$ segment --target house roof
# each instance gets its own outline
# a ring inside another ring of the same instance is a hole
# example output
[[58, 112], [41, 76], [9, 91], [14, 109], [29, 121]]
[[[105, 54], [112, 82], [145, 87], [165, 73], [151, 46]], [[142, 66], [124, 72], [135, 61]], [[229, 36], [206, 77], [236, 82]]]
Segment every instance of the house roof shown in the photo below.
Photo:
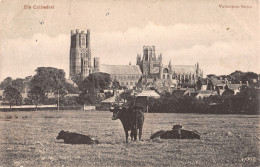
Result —
[[173, 95], [177, 97], [179, 97], [183, 96], [186, 91], [187, 90], [175, 90], [172, 92], [172, 96]]
[[142, 75], [140, 68], [138, 65], [104, 65], [104, 64], [100, 66], [100, 72], [104, 72], [112, 75], [130, 75], [128, 74], [137, 75]]
[[213, 91], [211, 90], [203, 90], [205, 91], [200, 91], [199, 94], [209, 94], [209, 95], [213, 94]]
[[142, 92], [136, 95], [136, 96], [140, 96], [153, 97], [160, 97], [160, 95], [154, 91], [152, 90], [143, 90]]
[[196, 90], [193, 88], [187, 88], [187, 90], [185, 91], [183, 95], [188, 95], [189, 94], [196, 93]]
[[207, 85], [207, 79], [205, 78], [201, 78], [199, 79], [202, 85]]
[[211, 78], [213, 79], [210, 79], [213, 85], [216, 86], [223, 86], [224, 83], [225, 85], [225, 81], [224, 80], [220, 80], [216, 78]]
[[116, 101], [116, 96], [112, 96], [112, 97], [106, 99], [101, 102], [103, 103], [115, 103]]
[[242, 86], [241, 84], [228, 84], [228, 88], [234, 90], [235, 90]]

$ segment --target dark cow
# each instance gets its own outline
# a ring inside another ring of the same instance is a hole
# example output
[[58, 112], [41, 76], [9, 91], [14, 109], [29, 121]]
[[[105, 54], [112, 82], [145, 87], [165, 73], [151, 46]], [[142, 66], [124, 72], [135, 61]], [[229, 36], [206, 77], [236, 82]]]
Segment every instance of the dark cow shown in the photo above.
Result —
[[195, 131], [190, 131], [182, 129], [181, 130], [182, 126], [180, 125], [174, 125], [172, 129], [173, 130], [167, 131], [162, 130], [155, 132], [155, 133], [151, 135], [150, 139], [155, 139], [153, 138], [160, 137], [162, 139], [200, 139], [200, 135]]
[[127, 108], [123, 107], [122, 109], [116, 106], [115, 105], [114, 109], [110, 109], [111, 112], [113, 112], [112, 120], [115, 120], [120, 119], [120, 120], [122, 123], [125, 133], [126, 139], [126, 143], [128, 143], [128, 131], [131, 131], [130, 135], [132, 140], [136, 141], [137, 137], [137, 132], [139, 129], [139, 141], [141, 140], [143, 123], [144, 123], [144, 115], [142, 111], [142, 107], [136, 106], [135, 106], [132, 108]]
[[76, 133], [65, 131], [61, 130], [56, 138], [57, 140], [62, 139], [64, 140], [64, 143], [69, 144], [98, 144], [99, 142], [100, 141], [96, 140], [95, 139], [88, 136]]

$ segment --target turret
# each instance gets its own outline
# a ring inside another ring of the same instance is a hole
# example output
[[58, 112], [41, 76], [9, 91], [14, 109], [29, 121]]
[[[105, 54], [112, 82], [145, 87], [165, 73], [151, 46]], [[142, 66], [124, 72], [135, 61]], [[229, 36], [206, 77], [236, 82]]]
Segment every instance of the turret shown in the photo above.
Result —
[[149, 61], [153, 60], [152, 59], [152, 47], [148, 47], [148, 53]]
[[76, 29], [76, 49], [80, 48], [79, 47], [79, 29]]
[[87, 33], [86, 37], [87, 39], [87, 43], [86, 45], [89, 49], [90, 47], [90, 29], [87, 29]]
[[172, 68], [172, 64], [170, 59], [168, 67], [170, 70]]
[[158, 57], [158, 61], [162, 61], [162, 54], [160, 53]]
[[162, 79], [163, 67], [162, 61], [160, 61], [159, 64], [159, 78]]
[[148, 47], [147, 46], [143, 46], [143, 61], [148, 61]]
[[155, 47], [156, 46], [152, 46], [152, 59], [155, 60], [156, 60]]
[[99, 58], [100, 57], [94, 57], [94, 68], [96, 72], [99, 72], [100, 65]]
[[141, 61], [141, 55], [139, 54], [137, 54], [136, 63], [136, 65], [139, 65]]

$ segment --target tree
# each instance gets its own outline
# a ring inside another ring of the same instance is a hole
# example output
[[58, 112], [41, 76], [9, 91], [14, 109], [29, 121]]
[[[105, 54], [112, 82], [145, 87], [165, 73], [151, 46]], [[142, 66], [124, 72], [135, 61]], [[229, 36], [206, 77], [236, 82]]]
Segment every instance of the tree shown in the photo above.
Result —
[[0, 89], [4, 89], [3, 90], [9, 85], [13, 85], [12, 84], [13, 79], [10, 77], [8, 77], [4, 79], [0, 84]]
[[132, 91], [130, 90], [126, 90], [119, 95], [119, 99], [118, 100], [123, 102], [124, 104], [128, 104], [132, 102], [134, 99], [135, 98], [131, 95]]
[[67, 82], [66, 83], [65, 81], [64, 86], [66, 90], [69, 94], [77, 94], [79, 91], [78, 87], [75, 87], [71, 84]]
[[92, 73], [86, 78], [84, 80], [81, 87], [80, 88], [80, 94], [79, 96], [82, 102], [85, 103], [92, 104], [96, 104], [100, 102], [102, 98], [101, 97], [99, 94], [100, 94], [100, 90], [106, 89], [110, 86], [111, 82], [111, 79], [109, 74], [105, 73]]
[[36, 86], [40, 87], [44, 92], [44, 93], [49, 94], [47, 93], [53, 92], [56, 94], [60, 93], [59, 94], [63, 97], [65, 96], [66, 92], [66, 91], [58, 91], [64, 89], [66, 81], [65, 77], [65, 73], [64, 70], [51, 67], [39, 67], [36, 69], [36, 73], [31, 80], [29, 85], [30, 89], [31, 89]]
[[105, 98], [109, 98], [113, 96], [113, 94], [109, 91], [104, 93], [105, 94]]
[[115, 78], [112, 82], [112, 89], [114, 90], [121, 89], [121, 87], [119, 81], [118, 82]]
[[35, 106], [37, 112], [38, 105], [42, 104], [45, 98], [45, 94], [41, 87], [37, 86], [35, 86], [29, 91], [28, 98]]
[[231, 80], [232, 83], [240, 83], [241, 80], [244, 84], [247, 81], [251, 82], [253, 79], [257, 79], [258, 77], [259, 76], [255, 73], [251, 72], [246, 72], [236, 71], [232, 73], [227, 77]]
[[25, 79], [19, 78], [16, 79], [12, 81], [12, 85], [16, 87], [20, 93], [22, 92], [25, 86], [24, 83]]
[[19, 91], [14, 86], [10, 85], [6, 86], [6, 87], [3, 94], [4, 98], [4, 100], [8, 101], [10, 105], [10, 110], [12, 105], [17, 105], [21, 104], [22, 100], [22, 97]]

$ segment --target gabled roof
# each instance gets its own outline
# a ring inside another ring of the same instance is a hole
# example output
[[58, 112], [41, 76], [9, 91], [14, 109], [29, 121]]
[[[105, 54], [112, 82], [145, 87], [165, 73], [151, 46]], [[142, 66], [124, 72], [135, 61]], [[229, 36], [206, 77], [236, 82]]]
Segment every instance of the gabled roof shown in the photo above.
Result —
[[172, 92], [172, 96], [173, 95], [176, 97], [182, 97], [186, 91], [187, 90], [175, 90]]
[[104, 65], [104, 64], [100, 66], [100, 72], [104, 72], [109, 74], [112, 75], [131, 75], [129, 74], [136, 75], [142, 75], [140, 68], [138, 65]]
[[160, 95], [154, 91], [152, 90], [143, 90], [142, 92], [136, 95], [136, 96], [140, 96], [153, 97], [160, 97]]
[[241, 84], [228, 84], [228, 88], [234, 90], [235, 90], [242, 86]]
[[207, 79], [205, 78], [201, 78], [199, 79], [202, 85], [207, 85]]
[[213, 91], [212, 90], [203, 90], [205, 91], [200, 91], [199, 94], [211, 94], [209, 95], [213, 94]]
[[216, 78], [211, 78], [213, 79], [210, 79], [213, 85], [216, 86], [222, 86], [226, 83], [225, 82], [224, 80], [220, 80]]
[[116, 101], [116, 96], [112, 96], [112, 97], [106, 99], [101, 102], [103, 103], [115, 103]]
[[187, 90], [185, 91], [183, 95], [188, 95], [193, 93], [197, 93], [196, 92], [194, 88], [187, 88]]

